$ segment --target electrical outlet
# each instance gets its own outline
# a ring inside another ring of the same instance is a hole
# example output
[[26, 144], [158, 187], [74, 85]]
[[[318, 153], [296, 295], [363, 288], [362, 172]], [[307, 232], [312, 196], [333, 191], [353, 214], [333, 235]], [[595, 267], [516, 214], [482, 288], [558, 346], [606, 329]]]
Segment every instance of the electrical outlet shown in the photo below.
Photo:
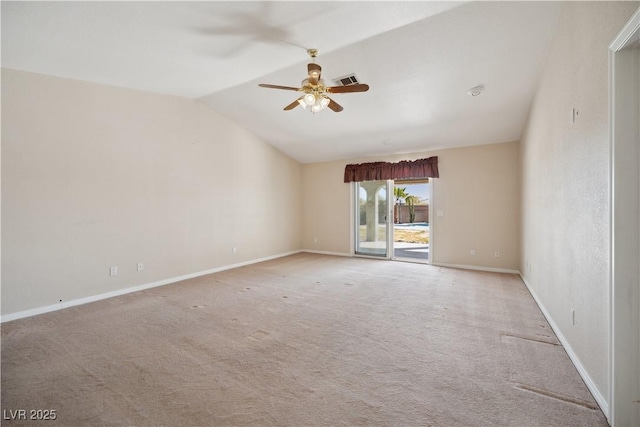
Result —
[[139, 271], [143, 271], [144, 270], [144, 266], [143, 262], [138, 262], [137, 265], [137, 269], [138, 273]]
[[476, 254], [476, 250], [475, 249], [471, 249], [470, 251], [470, 255], [473, 256], [477, 255]]
[[496, 258], [500, 258], [500, 253], [499, 251], [495, 251], [494, 256]]
[[235, 247], [232, 248], [232, 253], [235, 254], [237, 253], [237, 248]]
[[316, 237], [314, 237], [313, 241], [314, 239], [314, 243], [317, 243], [318, 242], [318, 238]]
[[118, 267], [116, 266], [112, 266], [111, 268], [110, 266], [109, 272], [110, 276], [116, 276], [118, 273]]

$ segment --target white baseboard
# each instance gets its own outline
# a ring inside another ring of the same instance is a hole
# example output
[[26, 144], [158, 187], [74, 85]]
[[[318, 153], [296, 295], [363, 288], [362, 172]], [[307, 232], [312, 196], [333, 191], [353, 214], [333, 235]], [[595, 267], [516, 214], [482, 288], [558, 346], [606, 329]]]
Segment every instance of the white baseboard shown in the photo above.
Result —
[[[426, 265], [430, 265], [443, 267], [464, 269], [480, 271], [491, 272], [506, 273], [515, 274], [519, 274], [518, 270], [507, 269], [486, 267], [466, 265], [453, 264], [441, 263], [433, 263], [431, 264], [423, 264]], [[304, 252], [318, 254], [339, 256], [348, 257], [353, 257], [373, 259], [383, 260], [387, 260], [387, 258], [378, 257], [374, 256], [360, 255], [355, 255], [347, 253], [334, 252], [326, 251], [320, 251], [314, 250], [304, 249], [300, 252]]]
[[607, 419], [609, 420], [609, 407], [608, 403], [598, 388], [593, 381], [585, 368], [556, 323], [529, 284], [525, 277], [519, 271], [518, 273], [522, 280], [537, 304], [549, 324], [559, 340], [562, 344], [569, 357], [574, 365]]
[[170, 278], [150, 283], [127, 288], [73, 300], [65, 301], [60, 303], [17, 312], [0, 316], [0, 323], [4, 323], [10, 321], [33, 316], [101, 300], [165, 285], [197, 277], [222, 271], [262, 262], [299, 253], [302, 251], [292, 251], [288, 252], [261, 258], [223, 266], [207, 270]]
[[347, 257], [351, 257], [354, 255], [347, 253], [336, 252], [326, 251], [322, 251], [306, 249], [304, 249], [299, 252], [313, 253], [316, 254], [328, 255], [339, 256]]
[[468, 265], [453, 264], [443, 263], [431, 263], [431, 265], [436, 266], [462, 269], [482, 271], [489, 272], [506, 273], [515, 274], [519, 274], [519, 271], [517, 270], [498, 268], [487, 267]]

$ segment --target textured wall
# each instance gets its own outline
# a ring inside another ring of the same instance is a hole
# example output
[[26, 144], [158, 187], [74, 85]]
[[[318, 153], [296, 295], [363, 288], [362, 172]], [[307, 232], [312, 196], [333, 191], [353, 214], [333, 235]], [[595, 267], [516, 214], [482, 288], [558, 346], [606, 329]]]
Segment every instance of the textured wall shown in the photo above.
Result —
[[[344, 168], [346, 164], [376, 161], [388, 161], [411, 160], [437, 155], [439, 159], [440, 178], [433, 179], [431, 207], [433, 211], [431, 229], [432, 243], [431, 252], [434, 263], [451, 264], [517, 270], [520, 256], [519, 237], [520, 228], [519, 165], [518, 143], [513, 142], [401, 155], [379, 158], [365, 158], [303, 165], [303, 249], [349, 254], [350, 248], [350, 184], [343, 183]], [[444, 210], [444, 217], [435, 215], [438, 210]], [[471, 248], [476, 250], [476, 256], [469, 255]], [[495, 251], [500, 251], [500, 258], [494, 258]]]
[[[300, 164], [259, 140], [252, 134], [196, 101], [8, 70], [2, 71], [2, 315], [149, 283], [300, 249]], [[118, 276], [109, 277], [109, 266], [119, 266]], [[145, 263], [145, 271], [135, 271], [138, 260]]]
[[[608, 46], [638, 6], [638, 2], [566, 2], [563, 9], [522, 141], [522, 252], [521, 269], [526, 280], [565, 338], [602, 396], [607, 400], [609, 383], [608, 371], [609, 326], [609, 163], [608, 92]], [[579, 111], [574, 125], [570, 120], [573, 107]], [[575, 309], [575, 326], [570, 321], [571, 309]]]

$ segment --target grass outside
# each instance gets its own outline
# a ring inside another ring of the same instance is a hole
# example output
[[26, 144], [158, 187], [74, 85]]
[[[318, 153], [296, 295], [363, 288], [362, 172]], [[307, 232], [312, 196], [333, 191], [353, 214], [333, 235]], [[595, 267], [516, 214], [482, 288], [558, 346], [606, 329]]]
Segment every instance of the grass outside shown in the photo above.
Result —
[[[429, 244], [429, 232], [424, 230], [398, 229], [394, 227], [394, 242], [416, 243], [425, 244]], [[385, 225], [378, 226], [377, 233], [378, 240], [384, 240], [385, 236]], [[362, 225], [359, 230], [360, 236], [360, 241], [366, 241], [366, 226]]]
[[394, 229], [394, 242], [418, 243], [425, 244], [429, 243], [429, 231], [419, 230]]

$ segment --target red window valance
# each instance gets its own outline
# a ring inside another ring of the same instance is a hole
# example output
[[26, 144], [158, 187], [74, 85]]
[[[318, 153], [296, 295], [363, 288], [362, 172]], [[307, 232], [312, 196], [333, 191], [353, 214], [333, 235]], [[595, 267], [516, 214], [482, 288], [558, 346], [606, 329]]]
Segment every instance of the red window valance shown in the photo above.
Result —
[[344, 182], [379, 181], [377, 180], [398, 179], [423, 178], [431, 177], [435, 178], [439, 177], [438, 164], [438, 157], [434, 156], [428, 158], [411, 161], [401, 161], [396, 163], [382, 162], [376, 162], [357, 164], [350, 164], [345, 166]]

